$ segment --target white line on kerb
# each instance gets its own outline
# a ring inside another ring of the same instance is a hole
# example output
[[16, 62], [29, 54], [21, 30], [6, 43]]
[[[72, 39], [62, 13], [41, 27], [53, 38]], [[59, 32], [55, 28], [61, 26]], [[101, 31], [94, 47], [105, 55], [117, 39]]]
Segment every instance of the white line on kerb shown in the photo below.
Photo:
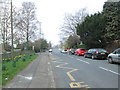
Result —
[[83, 62], [87, 64], [91, 64], [89, 62], [81, 60], [82, 59], [76, 59], [79, 61]]
[[104, 70], [115, 74], [120, 75], [120, 74], [114, 71], [107, 69], [103, 67], [99, 67], [99, 68]]

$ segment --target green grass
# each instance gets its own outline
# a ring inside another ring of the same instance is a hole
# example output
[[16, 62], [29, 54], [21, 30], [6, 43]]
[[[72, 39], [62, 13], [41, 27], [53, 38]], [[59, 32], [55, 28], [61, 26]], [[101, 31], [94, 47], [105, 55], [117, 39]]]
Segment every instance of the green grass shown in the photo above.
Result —
[[[31, 55], [33, 56], [27, 55], [24, 57], [22, 57], [17, 60], [15, 65], [17, 66], [15, 68], [13, 65], [14, 61], [3, 62], [2, 65], [3, 66], [7, 67], [6, 68], [5, 70], [2, 70], [2, 86], [6, 85], [6, 83], [7, 83], [11, 80], [12, 80], [14, 76], [15, 76], [22, 70], [31, 62], [39, 55], [33, 54]], [[25, 61], [22, 59], [25, 58]]]
[[2, 88], [2, 63], [0, 61], [0, 88]]

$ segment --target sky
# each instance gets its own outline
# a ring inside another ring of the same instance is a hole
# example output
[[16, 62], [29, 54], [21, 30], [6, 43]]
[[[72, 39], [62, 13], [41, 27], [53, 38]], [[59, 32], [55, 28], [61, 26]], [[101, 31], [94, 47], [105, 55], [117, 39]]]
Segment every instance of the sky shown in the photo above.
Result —
[[59, 40], [59, 35], [58, 35], [60, 32], [59, 28], [60, 28], [64, 20], [63, 20], [66, 12], [67, 13], [73, 13], [73, 14], [79, 10], [83, 8], [87, 8], [88, 13], [91, 14], [97, 13], [98, 11], [101, 12], [103, 8], [104, 2], [108, 1], [107, 0], [13, 0], [13, 4], [16, 6], [20, 7], [20, 5], [21, 5], [23, 1], [25, 2], [26, 1], [30, 1], [35, 3], [37, 10], [37, 17], [38, 19], [41, 23], [41, 29], [44, 34], [44, 38], [48, 40], [46, 41], [52, 41], [50, 42], [54, 45], [58, 44], [60, 39]]

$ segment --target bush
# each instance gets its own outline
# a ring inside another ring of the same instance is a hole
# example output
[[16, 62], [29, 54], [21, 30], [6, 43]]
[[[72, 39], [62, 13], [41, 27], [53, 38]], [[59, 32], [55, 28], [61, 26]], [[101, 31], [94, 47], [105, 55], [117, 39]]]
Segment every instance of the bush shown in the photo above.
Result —
[[83, 45], [78, 45], [77, 48], [86, 48], [86, 45], [82, 44]]

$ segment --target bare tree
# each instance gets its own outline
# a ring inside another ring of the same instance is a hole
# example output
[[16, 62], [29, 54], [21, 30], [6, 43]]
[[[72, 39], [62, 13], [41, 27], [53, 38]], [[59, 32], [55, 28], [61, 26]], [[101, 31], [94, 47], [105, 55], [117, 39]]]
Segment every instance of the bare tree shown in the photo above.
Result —
[[84, 8], [82, 9], [81, 9], [77, 12], [74, 14], [66, 14], [64, 18], [64, 22], [62, 26], [63, 27], [60, 27], [61, 32], [62, 30], [62, 35], [61, 33], [62, 37], [67, 36], [69, 37], [69, 35], [73, 35], [73, 34], [77, 35], [76, 31], [76, 27], [78, 23], [79, 24], [84, 21], [84, 19], [88, 14], [86, 9]]
[[7, 2], [3, 2], [3, 4], [1, 8], [2, 8], [1, 15], [1, 21], [0, 19], [1, 23], [0, 24], [1, 28], [0, 31], [1, 29], [1, 34], [2, 40], [1, 40], [3, 44], [3, 48], [7, 48], [4, 46], [9, 45], [7, 44], [11, 42], [9, 41], [10, 39], [10, 8], [8, 2], [6, 3]]
[[18, 33], [16, 33], [22, 36], [20, 37], [24, 37], [25, 41], [27, 41], [27, 44], [29, 42], [30, 38], [34, 37], [35, 33], [35, 32], [37, 29], [36, 23], [37, 23], [35, 12], [36, 8], [34, 3], [30, 2], [23, 2], [22, 4], [22, 8], [20, 9], [18, 14], [17, 15], [16, 20], [17, 18], [17, 26], [16, 24], [17, 28], [18, 29], [16, 29]]

